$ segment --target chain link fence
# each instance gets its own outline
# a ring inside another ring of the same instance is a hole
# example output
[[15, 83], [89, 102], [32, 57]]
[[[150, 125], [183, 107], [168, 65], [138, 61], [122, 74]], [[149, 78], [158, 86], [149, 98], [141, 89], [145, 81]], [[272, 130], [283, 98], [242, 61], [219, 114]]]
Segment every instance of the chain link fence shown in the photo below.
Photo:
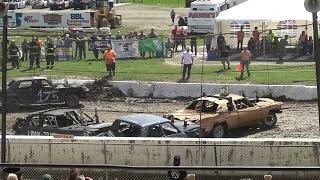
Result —
[[[314, 180], [319, 179], [316, 175], [317, 168], [308, 168], [296, 167], [292, 168], [278, 167], [206, 167], [202, 168], [182, 167], [134, 167], [124, 166], [120, 167], [92, 165], [81, 166], [73, 165], [9, 165], [14, 168], [9, 170], [16, 170], [20, 169], [21, 179], [32, 180], [36, 180], [40, 179], [45, 175], [49, 175], [54, 179], [66, 179], [73, 173], [82, 175], [87, 178], [91, 178], [95, 180], [122, 180], [127, 179], [138, 180], [165, 180], [170, 179], [169, 176], [173, 177], [185, 176], [187, 180], [192, 180], [196, 179], [198, 180], [221, 179], [249, 179], [253, 180], [260, 179], [293, 179], [297, 180], [310, 179]], [[237, 171], [239, 175], [231, 175], [236, 173]], [[2, 174], [2, 178], [6, 176], [6, 174]]]

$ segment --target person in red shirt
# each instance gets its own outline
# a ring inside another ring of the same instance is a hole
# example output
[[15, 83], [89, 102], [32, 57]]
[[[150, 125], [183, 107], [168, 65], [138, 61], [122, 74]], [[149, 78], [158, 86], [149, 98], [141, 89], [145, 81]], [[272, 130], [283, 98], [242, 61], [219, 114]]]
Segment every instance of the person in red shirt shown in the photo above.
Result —
[[113, 51], [110, 45], [108, 45], [107, 48], [104, 53], [104, 58], [107, 70], [109, 73], [109, 77], [115, 76], [115, 68], [116, 54], [114, 50]]
[[243, 48], [243, 42], [245, 34], [243, 30], [243, 26], [241, 26], [240, 31], [237, 32], [237, 41], [238, 39], [237, 44], [237, 52], [239, 49], [239, 45], [242, 52]]

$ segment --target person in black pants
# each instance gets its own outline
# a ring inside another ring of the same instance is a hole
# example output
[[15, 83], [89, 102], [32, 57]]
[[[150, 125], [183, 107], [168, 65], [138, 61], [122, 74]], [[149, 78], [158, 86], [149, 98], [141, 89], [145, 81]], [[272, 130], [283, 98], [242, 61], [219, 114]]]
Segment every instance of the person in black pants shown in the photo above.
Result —
[[194, 51], [196, 57], [197, 55], [197, 36], [193, 29], [192, 28], [190, 35], [191, 35], [190, 40], [191, 50], [192, 54]]
[[54, 44], [50, 38], [50, 40], [48, 44], [47, 43], [46, 52], [46, 56], [47, 66], [47, 70], [48, 68], [52, 68], [54, 67], [55, 55], [55, 48]]
[[40, 60], [41, 48], [38, 42], [36, 37], [33, 37], [31, 42], [30, 42], [28, 46], [29, 52], [30, 65], [29, 69], [32, 69], [33, 67], [34, 62], [36, 62], [37, 69], [38, 68], [40, 68]]
[[19, 48], [15, 43], [15, 41], [11, 41], [10, 45], [8, 49], [10, 59], [12, 63], [12, 68], [15, 69], [17, 68], [18, 70], [20, 67], [19, 62], [20, 52]]

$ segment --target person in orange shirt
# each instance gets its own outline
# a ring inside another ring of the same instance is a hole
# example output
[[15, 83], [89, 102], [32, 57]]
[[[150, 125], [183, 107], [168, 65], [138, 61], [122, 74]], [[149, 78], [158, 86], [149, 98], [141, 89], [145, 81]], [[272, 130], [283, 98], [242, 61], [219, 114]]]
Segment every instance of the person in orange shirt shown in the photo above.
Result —
[[241, 26], [240, 31], [237, 32], [237, 41], [238, 39], [237, 44], [237, 52], [239, 49], [239, 44], [240, 46], [241, 52], [243, 49], [243, 42], [245, 34], [243, 30], [243, 28], [245, 27]]
[[109, 73], [109, 77], [115, 76], [115, 68], [116, 54], [114, 50], [113, 51], [110, 45], [108, 45], [107, 48], [104, 53], [104, 58], [107, 70]]
[[250, 61], [252, 56], [250, 51], [247, 48], [243, 50], [240, 55], [241, 59], [241, 60], [240, 64], [241, 63], [243, 67], [241, 71], [241, 76], [240, 74], [239, 80], [242, 80], [243, 78], [244, 68], [246, 68], [248, 76], [249, 77], [250, 77], [250, 73], [249, 68]]

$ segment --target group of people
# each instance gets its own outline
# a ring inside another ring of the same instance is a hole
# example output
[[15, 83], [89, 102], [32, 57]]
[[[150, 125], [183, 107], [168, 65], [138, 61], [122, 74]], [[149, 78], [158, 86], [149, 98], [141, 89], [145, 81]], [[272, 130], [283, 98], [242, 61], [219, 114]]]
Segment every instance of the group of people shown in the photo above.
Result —
[[[80, 170], [77, 168], [72, 168], [74, 169], [70, 169], [69, 175], [66, 178], [66, 180], [93, 180], [93, 178], [89, 177], [87, 177], [81, 174]], [[15, 174], [13, 173], [9, 173], [6, 179], [7, 180], [19, 180], [18, 176]], [[50, 174], [46, 174], [42, 176], [41, 180], [53, 180], [53, 178]]]

